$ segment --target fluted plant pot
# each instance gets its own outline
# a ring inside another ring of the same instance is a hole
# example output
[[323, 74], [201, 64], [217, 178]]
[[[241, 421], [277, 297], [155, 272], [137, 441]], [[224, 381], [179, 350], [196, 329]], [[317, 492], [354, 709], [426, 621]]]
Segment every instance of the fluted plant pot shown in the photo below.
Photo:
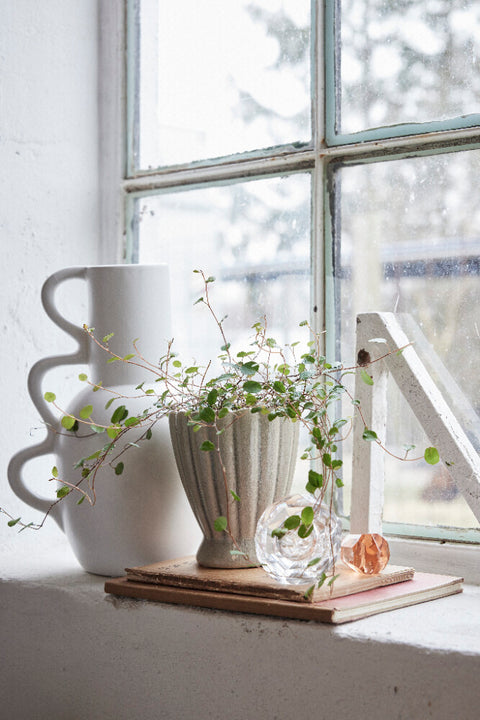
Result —
[[[250, 567], [259, 564], [255, 551], [254, 539], [257, 521], [267, 506], [289, 493], [292, 483], [297, 454], [299, 423], [279, 417], [270, 422], [264, 414], [242, 411], [218, 420], [218, 429], [226, 429], [218, 436], [215, 426], [205, 426], [194, 432], [193, 425], [184, 412], [173, 413], [169, 418], [170, 431], [175, 457], [181, 480], [191, 507], [205, 537], [197, 551], [197, 561], [202, 566], [220, 568], [233, 568]], [[220, 517], [228, 517], [230, 532], [215, 530], [215, 520]], [[219, 447], [220, 453], [215, 450], [209, 452], [199, 449], [206, 440]]]

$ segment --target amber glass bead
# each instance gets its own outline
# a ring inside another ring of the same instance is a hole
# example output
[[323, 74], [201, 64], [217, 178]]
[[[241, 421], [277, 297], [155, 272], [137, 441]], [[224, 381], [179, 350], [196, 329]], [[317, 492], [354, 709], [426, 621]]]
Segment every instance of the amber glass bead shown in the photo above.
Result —
[[342, 541], [341, 552], [341, 559], [350, 568], [362, 574], [377, 574], [385, 568], [390, 558], [390, 552], [388, 543], [381, 535], [374, 533], [349, 535]]

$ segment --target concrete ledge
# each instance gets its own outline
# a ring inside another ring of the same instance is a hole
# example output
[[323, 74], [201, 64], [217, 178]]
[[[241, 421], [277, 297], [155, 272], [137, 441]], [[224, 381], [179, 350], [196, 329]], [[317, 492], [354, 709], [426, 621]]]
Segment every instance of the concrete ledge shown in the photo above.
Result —
[[3, 547], [0, 589], [0, 620], [3, 660], [0, 681], [1, 717], [70, 720], [158, 720], [208, 720], [280, 720], [294, 716], [365, 720], [423, 720], [427, 718], [477, 720], [480, 700], [480, 587], [467, 586], [463, 594], [388, 613], [338, 627], [305, 622], [149, 603], [104, 595], [104, 579], [82, 572], [62, 537], [40, 545], [36, 534], [33, 551], [31, 537]]

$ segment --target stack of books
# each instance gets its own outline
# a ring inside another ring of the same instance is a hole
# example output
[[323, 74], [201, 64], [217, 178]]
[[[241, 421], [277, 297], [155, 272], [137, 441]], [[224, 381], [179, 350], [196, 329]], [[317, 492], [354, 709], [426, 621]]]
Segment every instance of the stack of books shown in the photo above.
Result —
[[329, 585], [329, 579], [311, 593], [306, 593], [311, 583], [303, 585], [284, 585], [272, 579], [262, 568], [236, 569], [213, 569], [199, 566], [193, 556], [140, 567], [127, 568], [125, 577], [106, 580], [105, 591], [110, 594], [154, 601], [225, 610], [333, 623], [341, 623], [360, 619], [368, 616], [461, 592], [463, 579], [458, 577], [416, 572], [411, 568], [390, 565], [377, 575], [361, 575], [339, 563], [335, 571], [337, 578]]

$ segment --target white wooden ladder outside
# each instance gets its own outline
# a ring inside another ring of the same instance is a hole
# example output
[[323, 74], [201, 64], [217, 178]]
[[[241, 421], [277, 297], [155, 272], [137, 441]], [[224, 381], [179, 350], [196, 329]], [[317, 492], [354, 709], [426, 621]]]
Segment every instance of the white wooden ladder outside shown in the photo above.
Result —
[[[355, 397], [359, 402], [367, 428], [375, 431], [380, 439], [384, 439], [387, 420], [387, 378], [390, 373], [410, 406], [432, 445], [436, 447], [458, 489], [463, 495], [476, 518], [480, 521], [480, 457], [428, 371], [415, 350], [415, 345], [403, 330], [396, 315], [392, 313], [375, 312], [357, 315], [356, 354], [363, 350], [369, 353], [372, 360], [390, 352], [385, 358], [364, 368], [373, 379], [373, 385], [366, 384], [357, 371], [355, 385]], [[354, 422], [351, 518], [351, 533], [382, 532], [382, 524], [384, 489], [384, 467], [385, 453], [377, 442], [369, 442], [362, 439], [365, 426], [357, 412]], [[458, 388], [458, 393], [478, 424], [478, 417]], [[442, 370], [449, 383], [456, 384], [442, 365]], [[413, 328], [411, 319], [409, 325]]]

